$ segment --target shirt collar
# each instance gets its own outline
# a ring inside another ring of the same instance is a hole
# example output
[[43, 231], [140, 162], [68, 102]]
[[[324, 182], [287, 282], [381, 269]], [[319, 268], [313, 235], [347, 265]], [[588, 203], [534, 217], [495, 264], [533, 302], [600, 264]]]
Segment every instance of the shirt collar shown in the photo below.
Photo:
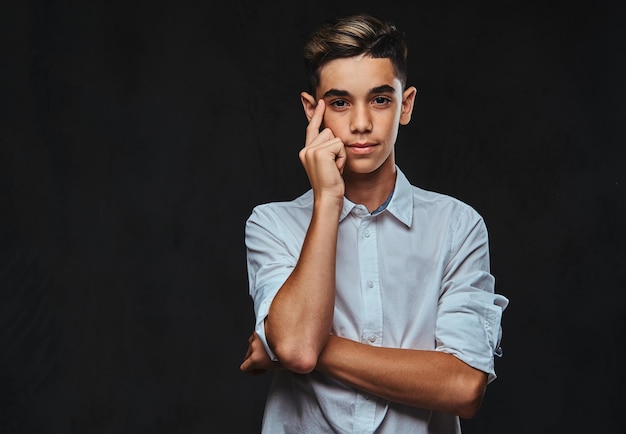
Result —
[[[393, 195], [386, 209], [392, 215], [408, 227], [411, 226], [413, 214], [413, 198], [411, 184], [401, 170], [396, 165], [396, 173], [397, 173], [394, 191]], [[352, 210], [357, 205], [344, 197], [343, 206], [339, 221], [342, 221]]]
[[413, 216], [413, 197], [412, 186], [402, 171], [396, 166], [396, 172], [397, 172], [395, 189], [394, 194], [386, 210], [408, 227], [411, 227]]

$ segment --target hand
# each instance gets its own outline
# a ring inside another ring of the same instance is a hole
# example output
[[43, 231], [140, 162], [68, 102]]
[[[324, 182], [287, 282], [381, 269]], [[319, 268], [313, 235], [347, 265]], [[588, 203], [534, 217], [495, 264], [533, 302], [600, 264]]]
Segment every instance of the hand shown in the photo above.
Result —
[[283, 369], [282, 365], [278, 362], [272, 361], [268, 355], [257, 333], [253, 332], [248, 341], [249, 345], [244, 357], [244, 360], [240, 366], [241, 371], [250, 375], [253, 376], [261, 375], [267, 372], [268, 369]]
[[342, 200], [345, 190], [342, 174], [346, 161], [346, 155], [344, 144], [341, 139], [337, 138], [329, 128], [325, 128], [320, 132], [326, 104], [320, 99], [306, 129], [305, 147], [299, 152], [299, 157], [304, 167], [316, 197], [324, 194], [328, 194]]

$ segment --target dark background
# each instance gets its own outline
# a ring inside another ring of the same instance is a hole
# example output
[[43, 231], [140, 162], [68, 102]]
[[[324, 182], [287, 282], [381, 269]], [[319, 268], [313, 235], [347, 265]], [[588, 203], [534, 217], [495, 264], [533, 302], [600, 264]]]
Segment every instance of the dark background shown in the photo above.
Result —
[[414, 184], [458, 197], [478, 209], [488, 224], [497, 290], [511, 300], [504, 317], [503, 358], [495, 360], [499, 378], [489, 386], [479, 417], [463, 422], [465, 433], [623, 432], [626, 307], [625, 233], [626, 58], [625, 3], [604, 1], [396, 2], [330, 1], [308, 2], [142, 2], [86, 1], [4, 2], [0, 10], [0, 431], [4, 433], [258, 433], [269, 376], [251, 378], [237, 371], [253, 324], [253, 309], [247, 293], [243, 225], [255, 203], [293, 198], [309, 187], [296, 155], [304, 140], [305, 118], [298, 98], [305, 85], [301, 61], [302, 42], [315, 25], [333, 16], [362, 11], [379, 14], [396, 22], [407, 33], [410, 45], [409, 81], [419, 89], [413, 121], [400, 131], [396, 161]]

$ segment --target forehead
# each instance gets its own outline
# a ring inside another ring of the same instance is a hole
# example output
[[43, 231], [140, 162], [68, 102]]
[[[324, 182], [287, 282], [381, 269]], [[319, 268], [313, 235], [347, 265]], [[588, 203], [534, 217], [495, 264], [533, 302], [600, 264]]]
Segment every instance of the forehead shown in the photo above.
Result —
[[392, 62], [387, 58], [374, 58], [367, 56], [358, 56], [354, 57], [337, 59], [331, 61], [324, 65], [320, 71], [320, 79], [317, 91], [317, 96], [325, 94], [328, 90], [333, 89], [345, 91], [355, 95], [369, 92], [371, 89], [385, 85], [392, 86], [398, 92], [402, 92], [401, 84], [400, 80], [396, 77]]

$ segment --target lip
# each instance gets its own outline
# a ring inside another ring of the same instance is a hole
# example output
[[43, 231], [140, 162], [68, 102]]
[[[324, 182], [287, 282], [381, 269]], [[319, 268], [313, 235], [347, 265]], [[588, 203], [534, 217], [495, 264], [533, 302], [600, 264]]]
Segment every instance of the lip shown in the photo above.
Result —
[[377, 145], [378, 144], [372, 143], [354, 143], [352, 144], [346, 145], [346, 149], [347, 148], [352, 152], [356, 154], [367, 154], [373, 151]]

